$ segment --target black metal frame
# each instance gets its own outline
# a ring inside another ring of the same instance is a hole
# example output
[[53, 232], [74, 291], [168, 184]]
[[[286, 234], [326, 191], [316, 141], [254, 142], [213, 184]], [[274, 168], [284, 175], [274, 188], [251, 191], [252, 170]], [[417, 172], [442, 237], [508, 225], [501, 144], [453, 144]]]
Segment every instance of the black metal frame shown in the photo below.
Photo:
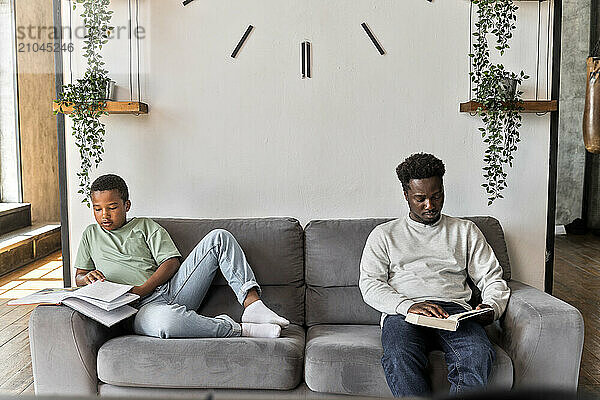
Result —
[[[66, 158], [65, 127], [65, 115], [58, 113], [57, 118], [58, 163], [60, 202], [61, 228], [62, 258], [63, 268], [63, 281], [65, 287], [71, 287], [70, 251], [69, 230], [67, 181]], [[62, 50], [63, 39], [61, 0], [53, 0], [53, 9], [54, 25], [60, 33], [55, 40], [56, 47]], [[63, 75], [63, 52], [54, 52], [55, 58], [55, 93], [58, 99], [58, 94], [61, 93], [64, 80]]]
[[[554, 256], [556, 208], [557, 169], [558, 159], [558, 141], [559, 119], [560, 102], [558, 102], [558, 109], [551, 113], [549, 164], [548, 199], [546, 243], [545, 278], [544, 288], [547, 293], [552, 294], [553, 284]], [[551, 99], [559, 99], [560, 89], [560, 64], [561, 60], [562, 0], [554, 0], [553, 38], [552, 65], [552, 84]]]

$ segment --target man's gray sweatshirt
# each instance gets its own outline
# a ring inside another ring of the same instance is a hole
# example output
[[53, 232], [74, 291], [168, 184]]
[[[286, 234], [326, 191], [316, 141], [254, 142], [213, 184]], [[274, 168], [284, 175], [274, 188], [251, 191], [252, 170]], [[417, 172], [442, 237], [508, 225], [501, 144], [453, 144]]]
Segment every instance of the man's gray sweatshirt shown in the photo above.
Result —
[[473, 294], [466, 281], [467, 273], [482, 293], [482, 302], [493, 307], [496, 319], [504, 312], [510, 293], [507, 283], [502, 279], [502, 269], [492, 249], [481, 232], [473, 222], [443, 215], [435, 224], [427, 225], [414, 221], [408, 217], [394, 220], [376, 227], [368, 237], [361, 260], [359, 286], [365, 302], [382, 313], [382, 322], [387, 314], [399, 314], [406, 315], [408, 310], [413, 304], [427, 300], [448, 301], [457, 303], [471, 310], [467, 302]]

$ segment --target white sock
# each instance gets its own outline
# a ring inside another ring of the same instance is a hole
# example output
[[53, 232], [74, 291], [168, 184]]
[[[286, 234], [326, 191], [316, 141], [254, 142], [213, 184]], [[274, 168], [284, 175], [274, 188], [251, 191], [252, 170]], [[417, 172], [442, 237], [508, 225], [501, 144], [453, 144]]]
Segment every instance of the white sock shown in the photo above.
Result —
[[266, 324], [248, 323], [241, 323], [242, 331], [242, 336], [246, 337], [267, 338], [275, 338], [279, 337], [281, 332], [281, 328], [279, 325], [267, 323]]
[[246, 322], [262, 324], [276, 324], [282, 327], [282, 328], [286, 328], [289, 324], [288, 320], [280, 316], [267, 307], [262, 301], [263, 300], [258, 300], [246, 307], [241, 318], [241, 322]]

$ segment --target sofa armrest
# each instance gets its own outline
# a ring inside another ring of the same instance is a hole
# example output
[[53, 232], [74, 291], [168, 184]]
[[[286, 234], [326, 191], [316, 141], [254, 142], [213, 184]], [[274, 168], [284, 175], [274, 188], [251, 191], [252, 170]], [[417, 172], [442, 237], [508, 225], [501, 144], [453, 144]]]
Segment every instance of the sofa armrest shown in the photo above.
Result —
[[577, 388], [579, 371], [584, 339], [584, 325], [581, 313], [574, 307], [542, 291], [517, 281], [510, 281], [511, 294], [505, 314], [501, 320], [503, 347], [512, 359], [514, 368], [514, 388], [527, 387], [561, 388], [575, 391]]
[[38, 306], [32, 312], [29, 321], [29, 335], [35, 391], [36, 395], [96, 395], [98, 390], [97, 369], [97, 355], [99, 347], [114, 335], [115, 329], [109, 329], [66, 306]]

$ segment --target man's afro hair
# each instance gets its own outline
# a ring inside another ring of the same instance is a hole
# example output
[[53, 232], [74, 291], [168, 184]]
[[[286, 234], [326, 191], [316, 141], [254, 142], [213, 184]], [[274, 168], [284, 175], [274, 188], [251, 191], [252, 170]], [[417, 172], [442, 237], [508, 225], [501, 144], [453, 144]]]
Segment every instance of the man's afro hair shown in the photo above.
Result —
[[398, 178], [402, 184], [404, 192], [410, 189], [409, 183], [411, 179], [423, 179], [438, 176], [442, 179], [445, 172], [445, 167], [442, 161], [431, 154], [425, 153], [415, 153], [404, 160], [401, 164], [397, 166], [396, 171]]

